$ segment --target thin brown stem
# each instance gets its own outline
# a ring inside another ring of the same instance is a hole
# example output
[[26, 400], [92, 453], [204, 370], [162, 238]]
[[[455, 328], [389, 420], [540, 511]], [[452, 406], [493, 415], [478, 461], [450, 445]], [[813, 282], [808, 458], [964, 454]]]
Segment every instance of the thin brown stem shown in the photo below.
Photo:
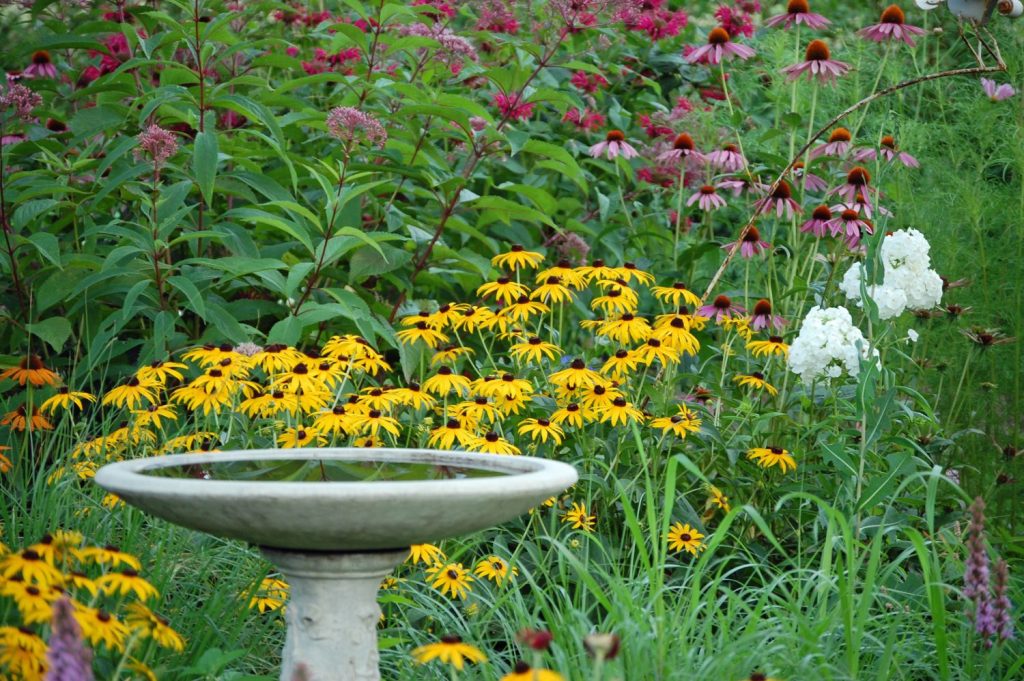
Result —
[[320, 275], [324, 265], [329, 243], [336, 225], [338, 215], [341, 205], [341, 197], [346, 177], [350, 149], [350, 145], [345, 148], [343, 164], [339, 179], [335, 201], [324, 237], [323, 244], [316, 265], [311, 273], [304, 291], [292, 310], [292, 315], [298, 315], [301, 308], [319, 283]]
[[[27, 296], [20, 275], [13, 245], [10, 238], [12, 231], [6, 209], [5, 184], [5, 164], [2, 145], [0, 145], [0, 230], [4, 235], [6, 249], [11, 265], [12, 279], [19, 301], [22, 314], [26, 316], [27, 322], [28, 306]], [[4, 130], [3, 121], [0, 119], [0, 138], [3, 137]]]
[[[998, 65], [953, 69], [926, 75], [896, 84], [878, 91], [862, 99], [835, 116], [810, 137], [802, 148], [798, 150], [767, 190], [766, 195], [772, 195], [788, 173], [817, 140], [847, 116], [879, 99], [911, 86], [926, 82], [943, 78], [1006, 71], [1006, 64], [999, 60]], [[727, 253], [722, 264], [711, 279], [701, 299], [702, 303], [707, 300], [731, 262], [738, 248]], [[759, 215], [756, 211], [747, 221], [740, 233], [738, 241], [743, 239], [754, 225]]]

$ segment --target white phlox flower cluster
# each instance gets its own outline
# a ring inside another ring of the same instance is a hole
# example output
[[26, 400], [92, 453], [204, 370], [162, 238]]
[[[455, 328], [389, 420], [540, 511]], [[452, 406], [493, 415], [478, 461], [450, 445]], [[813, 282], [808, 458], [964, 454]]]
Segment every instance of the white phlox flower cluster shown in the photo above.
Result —
[[[868, 285], [866, 289], [869, 297], [878, 305], [880, 318], [884, 320], [897, 317], [907, 309], [916, 310], [933, 308], [940, 302], [942, 294], [942, 281], [939, 275], [930, 268], [929, 245], [924, 236], [915, 229], [897, 231], [885, 237], [881, 245], [880, 254], [883, 271], [882, 283]], [[862, 308], [861, 288], [864, 266], [860, 263], [854, 263], [844, 276], [840, 288], [848, 298]]]
[[790, 370], [799, 375], [807, 384], [817, 377], [836, 378], [842, 375], [844, 368], [851, 377], [859, 375], [861, 359], [867, 359], [872, 353], [861, 331], [854, 325], [849, 311], [843, 307], [821, 308], [815, 305], [805, 317], [798, 335], [791, 344], [788, 363]]

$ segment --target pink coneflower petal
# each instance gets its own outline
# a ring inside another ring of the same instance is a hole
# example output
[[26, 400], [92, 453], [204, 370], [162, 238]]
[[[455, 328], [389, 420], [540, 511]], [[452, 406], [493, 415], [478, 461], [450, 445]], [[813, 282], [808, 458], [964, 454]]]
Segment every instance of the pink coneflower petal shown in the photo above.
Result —
[[688, 63], [697, 64], [718, 65], [725, 59], [734, 57], [745, 60], [751, 58], [756, 54], [754, 50], [748, 46], [732, 42], [728, 31], [722, 27], [716, 27], [709, 32], [707, 44], [693, 49], [684, 58]]
[[789, 0], [786, 13], [771, 17], [765, 21], [765, 26], [770, 27], [782, 26], [785, 30], [795, 25], [803, 24], [812, 29], [818, 30], [827, 27], [831, 22], [822, 15], [811, 12], [807, 0]]
[[882, 11], [879, 23], [859, 30], [857, 34], [868, 40], [877, 42], [896, 41], [902, 41], [912, 48], [915, 44], [913, 36], [922, 36], [925, 32], [922, 28], [905, 24], [905, 13], [896, 5], [891, 5]]

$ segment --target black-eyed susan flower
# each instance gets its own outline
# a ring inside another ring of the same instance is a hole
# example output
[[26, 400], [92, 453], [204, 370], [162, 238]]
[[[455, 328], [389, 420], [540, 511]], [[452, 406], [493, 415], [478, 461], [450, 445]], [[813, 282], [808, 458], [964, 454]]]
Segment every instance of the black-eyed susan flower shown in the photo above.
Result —
[[414, 382], [410, 382], [407, 387], [397, 388], [392, 391], [395, 404], [412, 407], [410, 408], [417, 410], [424, 408], [431, 408], [437, 403], [436, 399], [424, 391], [418, 383]]
[[561, 353], [560, 349], [557, 345], [544, 341], [538, 337], [531, 337], [525, 342], [511, 346], [508, 353], [514, 358], [520, 361], [532, 362], [539, 364], [545, 358], [552, 360], [557, 360]]
[[493, 282], [488, 282], [477, 288], [477, 294], [485, 298], [492, 297], [506, 305], [511, 305], [516, 301], [524, 296], [528, 298], [530, 291], [526, 286], [512, 280], [508, 277], [501, 277]]
[[0, 559], [0, 576], [9, 579], [17, 577], [28, 583], [35, 583], [44, 587], [61, 584], [63, 580], [61, 572], [48, 562], [33, 549], [23, 549], [20, 551], [9, 554]]
[[178, 362], [157, 360], [137, 370], [135, 375], [143, 382], [151, 382], [161, 386], [166, 385], [170, 379], [180, 380], [184, 380], [184, 375], [182, 371], [188, 369], [187, 365]]
[[352, 416], [348, 414], [346, 408], [341, 405], [336, 405], [330, 410], [319, 414], [313, 424], [313, 426], [320, 434], [345, 437], [355, 430]]
[[454, 364], [459, 358], [464, 356], [469, 357], [475, 353], [471, 348], [452, 345], [448, 345], [436, 351], [431, 360], [431, 366], [436, 366], [440, 364]]
[[551, 413], [551, 422], [560, 425], [566, 424], [574, 427], [581, 428], [587, 422], [592, 422], [598, 420], [598, 413], [592, 408], [583, 408], [579, 403], [571, 402]]
[[23, 624], [28, 625], [44, 623], [50, 620], [52, 613], [52, 604], [59, 597], [60, 593], [47, 586], [16, 580], [4, 580], [0, 585], [0, 594], [14, 600]]
[[353, 416], [353, 424], [361, 434], [368, 434], [376, 438], [382, 430], [387, 432], [398, 438], [400, 431], [400, 425], [396, 418], [387, 416], [378, 410], [371, 410], [363, 414], [358, 414]]
[[620, 425], [625, 425], [632, 421], [637, 421], [642, 422], [644, 419], [642, 412], [636, 408], [623, 397], [616, 397], [608, 407], [601, 412], [600, 417], [600, 421], [609, 423], [613, 426]]
[[191, 433], [169, 439], [164, 444], [159, 451], [163, 454], [172, 453], [186, 453], [194, 450], [205, 441], [217, 441], [219, 437], [217, 433], [206, 431], [200, 431], [195, 433]]
[[142, 601], [160, 597], [158, 591], [148, 581], [141, 577], [137, 571], [131, 568], [127, 568], [119, 572], [109, 572], [97, 578], [96, 583], [101, 590], [108, 594], [128, 595], [133, 594]]
[[573, 529], [582, 530], [585, 532], [593, 532], [596, 526], [596, 514], [589, 514], [585, 504], [581, 502], [574, 502], [569, 509], [566, 510], [562, 517], [562, 522], [570, 524]]
[[570, 384], [577, 387], [583, 388], [591, 386], [597, 383], [604, 383], [605, 380], [599, 373], [588, 368], [584, 360], [577, 358], [572, 361], [569, 367], [550, 375], [548, 379], [552, 384], [565, 386]]
[[[0, 474], [9, 472], [13, 467], [11, 460], [3, 452], [10, 449], [8, 446], [0, 446]], [[0, 550], [0, 556], [5, 555], [4, 551]]]
[[82, 556], [83, 560], [102, 566], [108, 565], [112, 568], [119, 568], [122, 564], [138, 571], [141, 567], [140, 561], [133, 555], [120, 550], [120, 548], [114, 545], [106, 545], [101, 547], [87, 547], [82, 549]]
[[750, 341], [753, 335], [753, 332], [750, 325], [750, 319], [743, 316], [735, 316], [737, 317], [725, 318], [718, 323], [725, 329], [735, 333], [746, 342]]
[[421, 323], [427, 324], [428, 327], [432, 329], [436, 329], [440, 328], [440, 324], [431, 320], [431, 314], [424, 310], [422, 310], [416, 314], [403, 317], [400, 321], [400, 324], [405, 327], [415, 326]]
[[525, 250], [523, 246], [519, 244], [513, 244], [508, 252], [494, 256], [491, 260], [491, 264], [495, 267], [504, 268], [514, 271], [525, 268], [536, 269], [544, 261], [544, 256], [539, 253]]
[[288, 599], [289, 593], [289, 585], [279, 578], [267, 577], [262, 580], [255, 593], [250, 597], [249, 609], [257, 609], [260, 613], [264, 613], [277, 610], [283, 607]]
[[557, 445], [562, 443], [564, 436], [564, 432], [560, 426], [545, 418], [528, 418], [521, 421], [518, 427], [517, 432], [522, 435], [529, 435], [534, 442], [539, 441], [543, 443], [547, 442], [549, 438]]
[[489, 322], [494, 315], [494, 312], [488, 308], [483, 306], [470, 306], [458, 315], [452, 325], [455, 330], [460, 331], [464, 329], [469, 332], [474, 332], [481, 328]]
[[486, 661], [486, 655], [477, 648], [469, 644], [463, 642], [459, 636], [444, 636], [437, 642], [418, 647], [412, 651], [412, 655], [419, 664], [425, 664], [436, 659], [443, 663], [451, 666], [458, 670], [462, 670], [466, 662], [475, 663], [481, 663]]
[[580, 403], [583, 408], [592, 410], [599, 414], [612, 406], [612, 401], [622, 396], [621, 392], [609, 383], [599, 383], [591, 386], [582, 391], [580, 398]]
[[18, 628], [11, 626], [1, 626], [0, 631], [0, 667], [4, 668], [12, 675], [12, 679], [23, 679], [35, 681], [41, 680], [46, 669], [46, 657], [47, 645], [43, 639], [27, 628]]
[[272, 388], [280, 389], [292, 392], [313, 393], [322, 392], [327, 387], [322, 379], [310, 369], [310, 363], [304, 362], [299, 362], [288, 371], [280, 375], [272, 384]]
[[464, 394], [470, 391], [471, 382], [469, 378], [457, 373], [447, 366], [441, 366], [435, 375], [429, 377], [422, 383], [422, 389], [427, 392], [440, 396], [445, 396], [454, 391], [460, 394]]
[[93, 579], [84, 572], [76, 570], [72, 570], [65, 574], [65, 586], [69, 586], [75, 589], [87, 592], [95, 599], [99, 593], [99, 588]]
[[706, 545], [701, 540], [706, 536], [687, 524], [677, 522], [672, 525], [667, 535], [669, 548], [674, 551], [686, 551], [695, 556], [698, 552], [706, 549]]
[[131, 412], [135, 420], [135, 425], [142, 428], [155, 428], [159, 430], [163, 429], [165, 421], [176, 421], [178, 417], [176, 412], [173, 406], [165, 404], [153, 404], [144, 409]]
[[396, 400], [396, 397], [393, 391], [387, 387], [371, 386], [361, 389], [361, 403], [365, 404], [371, 409], [378, 409], [386, 412], [390, 411]]
[[71, 391], [67, 386], [61, 386], [55, 395], [51, 396], [40, 405], [40, 412], [44, 414], [51, 414], [58, 409], [69, 409], [72, 405], [80, 410], [84, 408], [85, 401], [91, 402], [95, 401], [96, 397], [89, 393], [78, 391]]
[[156, 389], [160, 386], [149, 380], [144, 381], [133, 375], [126, 383], [112, 389], [105, 394], [102, 400], [103, 405], [112, 404], [119, 407], [135, 410], [144, 404], [152, 404], [157, 403]]
[[420, 321], [410, 328], [400, 330], [396, 332], [396, 338], [402, 343], [406, 345], [413, 345], [418, 342], [425, 344], [429, 348], [434, 349], [443, 343], [447, 343], [449, 339], [447, 335], [433, 328], [426, 321]]
[[679, 362], [681, 353], [680, 350], [652, 337], [634, 350], [639, 361], [644, 364], [652, 364], [656, 361], [666, 366], [670, 364], [675, 364]]
[[550, 308], [546, 305], [527, 296], [521, 296], [513, 303], [506, 308], [505, 312], [510, 320], [514, 322], [526, 322], [532, 317], [549, 312]]
[[82, 635], [91, 645], [96, 646], [103, 644], [113, 651], [123, 652], [126, 640], [129, 634], [128, 627], [113, 615], [105, 610], [78, 605], [74, 612], [74, 616], [82, 630]]
[[737, 374], [732, 380], [741, 386], [750, 387], [759, 390], [764, 390], [774, 396], [778, 394], [778, 390], [767, 381], [761, 372], [753, 372], [749, 374]]
[[574, 269], [578, 274], [585, 278], [588, 283], [600, 280], [614, 280], [618, 278], [614, 267], [608, 266], [602, 259], [594, 259], [590, 265], [585, 265]]
[[538, 300], [545, 303], [551, 303], [555, 304], [571, 302], [574, 296], [571, 289], [564, 285], [562, 277], [554, 276], [550, 276], [543, 280], [542, 284], [532, 291], [530, 295], [531, 299]]
[[654, 282], [655, 279], [653, 275], [645, 271], [639, 269], [635, 263], [630, 262], [626, 262], [620, 267], [614, 268], [615, 275], [613, 279], [620, 279], [625, 282], [629, 283], [634, 280], [643, 285], [648, 285]]
[[491, 580], [500, 586], [507, 580], [511, 579], [518, 575], [518, 568], [511, 566], [506, 560], [494, 555], [492, 555], [479, 561], [476, 566], [474, 572], [477, 576]]
[[652, 427], [660, 429], [666, 434], [671, 432], [681, 438], [685, 438], [689, 433], [694, 433], [699, 432], [702, 422], [697, 414], [684, 405], [680, 405], [679, 409], [679, 413], [671, 416], [655, 418], [649, 423]]
[[638, 298], [635, 291], [626, 286], [621, 285], [615, 282], [602, 281], [598, 281], [598, 285], [607, 288], [603, 295], [595, 297], [591, 302], [591, 308], [600, 311], [607, 316], [619, 315], [627, 313], [636, 313], [638, 304]]
[[560, 284], [573, 289], [580, 290], [586, 286], [587, 280], [586, 275], [576, 268], [573, 268], [571, 264], [568, 260], [562, 259], [553, 267], [543, 270], [536, 275], [535, 282], [540, 285], [543, 281], [548, 284], [554, 283], [549, 280], [556, 277]]
[[34, 407], [30, 416], [28, 413], [24, 404], [11, 411], [4, 414], [0, 421], [0, 425], [8, 425], [13, 431], [22, 432], [27, 430], [31, 432], [42, 430], [51, 430], [55, 427]]
[[437, 563], [425, 571], [432, 587], [453, 598], [465, 599], [471, 588], [470, 584], [475, 581], [461, 563], [449, 563], [445, 564]]
[[650, 338], [658, 341], [669, 347], [692, 356], [697, 354], [700, 349], [700, 343], [690, 330], [690, 323], [677, 316], [673, 316], [669, 322], [657, 328], [650, 334]]
[[708, 488], [709, 497], [707, 503], [708, 507], [716, 507], [727, 513], [731, 510], [728, 497], [717, 487], [713, 485], [709, 485]]
[[437, 545], [429, 544], [416, 544], [411, 546], [409, 555], [407, 561], [411, 562], [413, 565], [422, 563], [426, 565], [434, 565], [440, 563], [446, 559], [446, 555]]
[[789, 349], [789, 345], [784, 342], [782, 337], [776, 336], [771, 336], [766, 340], [750, 341], [745, 345], [756, 357], [777, 355], [783, 357], [788, 357]]
[[682, 304], [690, 305], [695, 307], [700, 306], [701, 302], [699, 296], [692, 291], [682, 282], [676, 282], [669, 286], [655, 286], [650, 289], [653, 295], [661, 302], [677, 307]]
[[748, 450], [747, 457], [757, 463], [763, 468], [769, 468], [775, 466], [779, 467], [783, 474], [788, 470], [795, 470], [797, 466], [795, 460], [787, 450], [776, 447], [761, 447]]
[[296, 349], [284, 344], [272, 344], [265, 347], [250, 358], [253, 364], [272, 376], [276, 374], [289, 371], [304, 358], [303, 354]]
[[327, 443], [327, 438], [313, 425], [307, 426], [298, 425], [287, 428], [278, 435], [277, 440], [278, 447], [283, 448], [298, 448], [311, 445], [316, 446], [322, 446]]
[[630, 376], [638, 370], [639, 361], [632, 350], [618, 350], [604, 362], [601, 368], [600, 372], [615, 381], [622, 381]]
[[162, 647], [179, 652], [184, 651], [185, 639], [171, 627], [168, 620], [150, 609], [142, 603], [135, 602], [128, 605], [125, 622], [132, 631], [137, 633], [143, 638], [150, 638]]
[[603, 321], [597, 328], [596, 333], [624, 345], [645, 340], [652, 334], [650, 324], [646, 319], [628, 312]]
[[450, 326], [454, 326], [471, 306], [465, 303], [447, 303], [442, 305], [434, 312], [430, 313], [427, 321], [439, 330]]
[[484, 435], [475, 439], [468, 447], [469, 451], [502, 455], [514, 456], [521, 454], [520, 449], [510, 442], [502, 437], [496, 432], [492, 430], [488, 432]]
[[456, 418], [449, 419], [445, 424], [432, 430], [427, 443], [428, 447], [443, 449], [453, 449], [456, 443], [464, 447], [472, 443], [476, 437], [471, 431], [466, 428], [464, 423]]
[[0, 381], [9, 378], [24, 386], [28, 383], [36, 387], [47, 385], [56, 386], [60, 380], [58, 374], [48, 369], [38, 355], [31, 354], [22, 358], [17, 366], [9, 368], [0, 373]]
[[544, 668], [532, 667], [524, 661], [520, 661], [513, 667], [512, 671], [502, 677], [499, 681], [565, 681], [564, 677], [556, 672]]

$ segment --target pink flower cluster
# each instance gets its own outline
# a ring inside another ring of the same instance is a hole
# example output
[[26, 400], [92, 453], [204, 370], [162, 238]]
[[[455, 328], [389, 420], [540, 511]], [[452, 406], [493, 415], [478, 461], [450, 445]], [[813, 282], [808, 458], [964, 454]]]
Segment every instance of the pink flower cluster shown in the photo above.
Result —
[[503, 92], [498, 92], [492, 97], [493, 104], [497, 107], [503, 118], [510, 120], [524, 120], [528, 119], [532, 116], [535, 104], [521, 101], [519, 94], [513, 95], [509, 95]]
[[178, 151], [178, 142], [173, 133], [155, 124], [151, 124], [137, 137], [138, 147], [134, 150], [134, 154], [137, 159], [147, 156], [151, 158], [157, 171], [171, 157]]
[[475, 5], [478, 13], [476, 30], [497, 33], [517, 34], [519, 27], [519, 23], [508, 0], [482, 0]]
[[590, 131], [594, 131], [603, 128], [607, 122], [605, 116], [600, 113], [586, 109], [581, 109], [573, 108], [566, 111], [561, 122], [571, 123], [581, 130]]
[[449, 66], [452, 73], [456, 75], [462, 70], [465, 60], [478, 61], [478, 55], [474, 46], [467, 40], [457, 35], [446, 26], [439, 24], [428, 26], [424, 24], [416, 23], [399, 27], [399, 34], [405, 36], [416, 36], [430, 38], [437, 41], [441, 48], [435, 51], [433, 57]]
[[12, 108], [17, 116], [25, 121], [29, 121], [32, 117], [33, 110], [43, 102], [41, 96], [27, 87], [16, 82], [8, 83], [7, 90], [0, 95], [0, 110], [8, 108]]
[[[341, 50], [335, 54], [331, 54], [320, 48], [315, 48], [313, 60], [302, 62], [302, 68], [308, 75], [314, 75], [331, 71], [337, 71], [344, 74], [353, 74], [353, 65], [348, 65], [349, 62], [359, 62], [361, 55], [359, 48], [353, 47]], [[296, 46], [290, 46], [286, 51], [289, 56], [296, 56], [300, 53]]]
[[657, 41], [667, 38], [677, 36], [688, 24], [688, 15], [682, 10], [672, 10], [665, 7], [665, 0], [646, 0], [638, 11], [625, 11], [621, 17], [627, 29], [638, 32], [646, 33], [652, 41]]
[[571, 84], [578, 89], [586, 93], [591, 94], [609, 85], [609, 81], [603, 76], [599, 74], [590, 74], [581, 70], [577, 70], [570, 80]]
[[326, 122], [330, 135], [347, 145], [364, 140], [369, 144], [382, 148], [386, 142], [388, 137], [386, 130], [377, 119], [355, 108], [349, 107], [336, 107], [329, 112]]

